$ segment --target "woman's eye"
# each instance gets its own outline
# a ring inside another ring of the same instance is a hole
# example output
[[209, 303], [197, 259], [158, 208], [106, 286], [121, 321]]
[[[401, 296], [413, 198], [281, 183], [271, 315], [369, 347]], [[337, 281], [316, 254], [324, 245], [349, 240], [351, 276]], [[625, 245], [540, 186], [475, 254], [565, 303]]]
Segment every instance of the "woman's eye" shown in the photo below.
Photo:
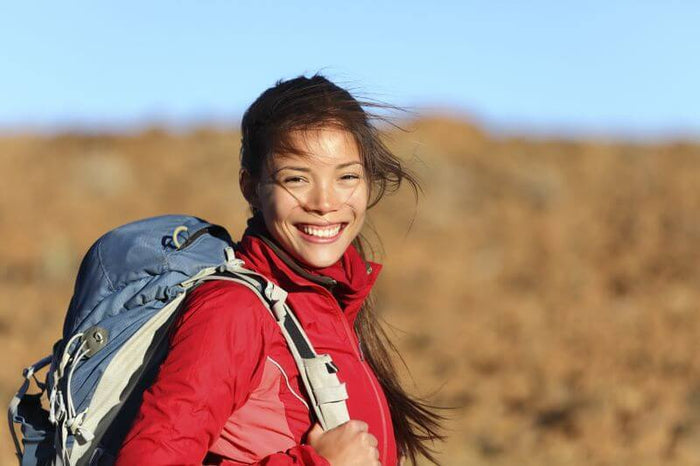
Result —
[[295, 184], [300, 183], [304, 181], [303, 177], [297, 176], [290, 176], [285, 178], [284, 177], [283, 182], [286, 184]]
[[351, 180], [360, 179], [360, 175], [352, 173], [348, 173], [350, 174], [345, 174], [341, 176], [341, 179], [344, 180]]

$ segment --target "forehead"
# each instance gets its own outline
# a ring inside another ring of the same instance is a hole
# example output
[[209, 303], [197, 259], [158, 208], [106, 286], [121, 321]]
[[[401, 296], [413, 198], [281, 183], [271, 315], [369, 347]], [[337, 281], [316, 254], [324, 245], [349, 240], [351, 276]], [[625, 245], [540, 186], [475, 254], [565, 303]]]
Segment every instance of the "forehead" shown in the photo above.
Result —
[[331, 128], [321, 128], [302, 131], [294, 131], [288, 135], [288, 148], [274, 153], [271, 162], [273, 166], [278, 167], [291, 163], [300, 164], [304, 166], [323, 165], [329, 165], [333, 166], [353, 162], [362, 163], [361, 155], [356, 141], [352, 133], [341, 129]]

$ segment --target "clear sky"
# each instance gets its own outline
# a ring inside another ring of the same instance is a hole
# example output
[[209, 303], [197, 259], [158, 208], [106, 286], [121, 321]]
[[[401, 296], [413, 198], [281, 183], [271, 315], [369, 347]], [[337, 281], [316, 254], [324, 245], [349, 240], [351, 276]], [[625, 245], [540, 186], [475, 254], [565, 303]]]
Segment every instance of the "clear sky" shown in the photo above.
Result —
[[652, 137], [679, 134], [700, 138], [700, 2], [667, 0], [523, 1], [346, 1], [153, 1], [4, 1], [0, 7], [0, 129], [38, 129], [132, 127], [152, 121], [180, 126], [206, 121], [234, 123], [259, 93], [279, 79], [322, 70], [330, 78], [377, 98], [416, 109], [439, 108], [469, 115], [492, 128], [505, 128], [542, 133], [615, 134]]

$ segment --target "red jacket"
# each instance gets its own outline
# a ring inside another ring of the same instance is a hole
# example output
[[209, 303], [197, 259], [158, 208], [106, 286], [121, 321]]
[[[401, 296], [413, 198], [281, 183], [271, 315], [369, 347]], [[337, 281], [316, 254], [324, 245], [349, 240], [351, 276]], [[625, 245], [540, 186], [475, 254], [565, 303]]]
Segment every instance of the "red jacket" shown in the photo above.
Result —
[[[303, 384], [283, 336], [268, 311], [253, 292], [239, 284], [225, 281], [207, 282], [192, 291], [172, 333], [169, 352], [154, 383], [144, 394], [142, 406], [117, 458], [117, 465], [212, 464], [241, 464], [282, 465], [295, 464], [328, 465], [327, 461], [304, 442], [314, 420], [305, 403]], [[329, 353], [339, 369], [338, 376], [347, 385], [349, 418], [364, 420], [377, 440], [382, 464], [394, 466], [397, 462], [397, 453], [389, 409], [382, 388], [362, 354], [354, 328], [354, 321], [380, 270], [377, 264], [366, 264], [352, 245], [335, 266], [310, 273], [301, 269], [268, 241], [253, 235], [249, 230], [238, 246], [236, 255], [245, 261], [245, 266], [269, 278], [289, 293], [287, 302], [296, 314], [318, 353]], [[337, 281], [331, 291], [321, 284], [328, 276]]]

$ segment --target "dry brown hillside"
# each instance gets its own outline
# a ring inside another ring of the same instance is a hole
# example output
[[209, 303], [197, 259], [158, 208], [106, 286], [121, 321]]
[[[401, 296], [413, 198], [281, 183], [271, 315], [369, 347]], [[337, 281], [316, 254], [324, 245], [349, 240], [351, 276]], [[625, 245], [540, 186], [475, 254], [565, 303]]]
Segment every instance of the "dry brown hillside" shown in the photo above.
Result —
[[[409, 131], [386, 134], [390, 143], [422, 177], [425, 191], [416, 208], [411, 192], [398, 193], [373, 210], [373, 224], [383, 240], [385, 268], [378, 284], [378, 299], [412, 374], [412, 389], [439, 404], [452, 406], [445, 445], [436, 445], [444, 465], [700, 465], [700, 146], [681, 143], [653, 145], [495, 138], [464, 122], [432, 117], [405, 124]], [[229, 227], [235, 236], [242, 232], [247, 210], [237, 188], [238, 133], [203, 129], [175, 135], [156, 129], [133, 135], [6, 136], [0, 139], [1, 195], [0, 202], [0, 333], [4, 363], [0, 367], [0, 398], [8, 401], [19, 382], [20, 368], [47, 353], [59, 334], [79, 260], [94, 239], [107, 229], [138, 218], [163, 213], [192, 213]], [[2, 432], [1, 464], [13, 463], [8, 435]]]

